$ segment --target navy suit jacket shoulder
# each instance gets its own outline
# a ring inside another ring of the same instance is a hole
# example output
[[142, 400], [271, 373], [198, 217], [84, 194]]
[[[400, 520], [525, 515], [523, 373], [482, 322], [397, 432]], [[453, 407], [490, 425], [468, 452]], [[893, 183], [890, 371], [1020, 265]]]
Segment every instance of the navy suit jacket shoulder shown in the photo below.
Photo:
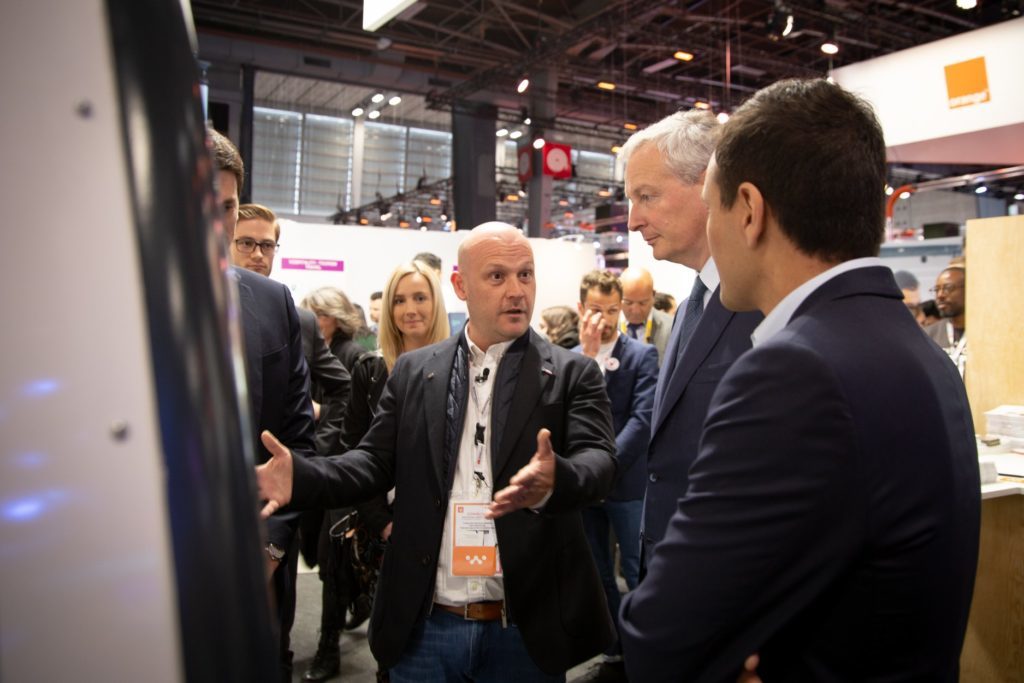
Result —
[[784, 330], [738, 359], [715, 391], [687, 492], [655, 552], [644, 581], [623, 603], [620, 626], [630, 677], [639, 680], [733, 681], [749, 653], [760, 653], [763, 680], [912, 680], [955, 681], [972, 593], [978, 546], [980, 491], [973, 427], [962, 380], [947, 356], [921, 330], [903, 304], [890, 269], [880, 266], [851, 270], [828, 281], [806, 299]]
[[[288, 288], [282, 284], [244, 269], [232, 268], [237, 283], [240, 301], [247, 375], [247, 385], [252, 419], [251, 428], [257, 463], [263, 463], [270, 457], [259, 436], [263, 430], [269, 430], [299, 458], [313, 456], [315, 434], [310, 391], [309, 371], [303, 354], [299, 318]], [[283, 509], [267, 520], [268, 540], [282, 548], [289, 548], [298, 522], [298, 513]]]
[[[643, 499], [647, 478], [646, 455], [650, 437], [651, 414], [658, 375], [658, 354], [656, 348], [620, 333], [610, 356], [618, 362], [605, 368], [604, 376], [616, 438], [616, 451], [618, 466], [615, 484], [607, 498], [622, 501], [639, 500]], [[579, 345], [573, 351], [581, 351]]]

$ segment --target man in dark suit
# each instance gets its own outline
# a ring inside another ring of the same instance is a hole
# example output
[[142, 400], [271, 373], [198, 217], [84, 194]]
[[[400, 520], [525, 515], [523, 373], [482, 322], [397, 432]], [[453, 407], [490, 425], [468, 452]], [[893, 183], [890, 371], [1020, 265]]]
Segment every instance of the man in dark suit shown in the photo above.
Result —
[[647, 467], [648, 478], [641, 533], [644, 564], [663, 535], [668, 521], [687, 488], [689, 468], [697, 454], [697, 445], [712, 393], [730, 364], [750, 346], [750, 334], [761, 319], [760, 313], [734, 313], [723, 308], [719, 294], [718, 269], [708, 247], [706, 231], [707, 209], [700, 196], [706, 168], [717, 141], [720, 125], [710, 112], [695, 110], [670, 116], [633, 135], [623, 147], [626, 191], [631, 201], [628, 228], [639, 232], [652, 247], [655, 258], [678, 263], [697, 271], [690, 299], [680, 303], [672, 333], [661, 367], [654, 401]]
[[[613, 531], [618, 544], [621, 569], [628, 589], [632, 590], [638, 583], [640, 560], [640, 524], [646, 480], [646, 455], [650, 432], [650, 415], [658, 372], [658, 354], [655, 347], [619, 333], [619, 322], [623, 301], [623, 289], [618, 277], [607, 271], [595, 270], [585, 275], [581, 282], [578, 308], [581, 320], [580, 345], [573, 350], [596, 360], [604, 375], [616, 438], [618, 469], [615, 486], [603, 502], [583, 509], [584, 527], [604, 588], [613, 619], [617, 620], [621, 599], [616, 576], [614, 549], [610, 535]], [[617, 641], [579, 682], [597, 683], [626, 680], [620, 645]]]
[[[885, 145], [881, 128], [868, 104], [825, 80], [779, 82], [758, 92], [730, 117], [709, 168], [703, 196], [709, 208], [708, 235], [721, 275], [722, 302], [732, 310], [762, 310], [767, 316], [755, 332], [753, 349], [731, 365], [713, 397], [688, 490], [655, 552], [645, 581], [624, 600], [621, 617], [627, 668], [638, 680], [734, 681], [752, 652], [761, 657], [757, 672], [765, 681], [955, 681], [971, 599], [978, 551], [980, 488], [973, 425], [962, 382], [951, 360], [924, 335], [903, 303], [892, 273], [877, 257], [884, 230]], [[910, 414], [892, 408], [915, 405]]]
[[[232, 268], [231, 275], [236, 279], [241, 307], [241, 318], [251, 421], [257, 461], [265, 462], [269, 455], [260, 438], [261, 431], [268, 430], [280, 435], [282, 441], [303, 458], [314, 455], [314, 421], [309, 389], [309, 371], [303, 353], [297, 312], [287, 287], [243, 268]], [[292, 660], [289, 635], [295, 613], [296, 537], [300, 514], [293, 511], [283, 511], [267, 518], [266, 570], [274, 595], [280, 647], [281, 677], [284, 682], [291, 682]], [[218, 201], [223, 211], [224, 232], [227, 239], [233, 240], [239, 212], [238, 190], [242, 184], [244, 166], [238, 151], [228, 139], [211, 129], [210, 134], [218, 176]]]
[[266, 514], [292, 501], [296, 507], [349, 505], [396, 487], [393, 530], [381, 572], [370, 628], [371, 650], [397, 683], [416, 680], [564, 681], [564, 671], [607, 648], [615, 634], [578, 511], [609, 493], [615, 473], [614, 443], [608, 401], [600, 371], [593, 361], [550, 344], [529, 329], [536, 289], [532, 248], [518, 229], [498, 222], [477, 227], [460, 245], [458, 272], [451, 278], [457, 295], [466, 302], [471, 317], [464, 331], [445, 342], [401, 355], [387, 381], [374, 422], [358, 448], [338, 457], [308, 461], [293, 458], [267, 433], [263, 438], [277, 453], [269, 465], [256, 469]]

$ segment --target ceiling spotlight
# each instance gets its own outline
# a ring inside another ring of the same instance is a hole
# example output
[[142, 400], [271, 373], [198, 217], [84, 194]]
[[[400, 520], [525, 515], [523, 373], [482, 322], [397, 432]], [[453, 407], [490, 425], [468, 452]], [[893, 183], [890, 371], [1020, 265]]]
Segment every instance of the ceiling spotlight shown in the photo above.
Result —
[[361, 116], [364, 112], [363, 106], [362, 108], [358, 106], [353, 109], [351, 113], [353, 117], [357, 117]]
[[899, 198], [899, 199], [903, 200], [908, 199], [911, 195], [912, 194], [908, 191], [904, 191], [900, 193]]
[[824, 54], [831, 55], [836, 55], [839, 51], [839, 44], [834, 36], [822, 42], [820, 49]]
[[886, 184], [884, 189], [886, 196], [891, 196], [894, 192], [894, 188], [890, 185]]
[[386, 211], [388, 212], [381, 213], [380, 216], [380, 220], [382, 221], [386, 221], [390, 219], [392, 215], [390, 211]]
[[373, 110], [368, 113], [368, 118], [375, 120], [381, 116], [381, 114], [379, 110]]
[[597, 83], [597, 87], [602, 90], [611, 91], [615, 90], [616, 86], [614, 83], [606, 81], [600, 81]]
[[1024, 192], [1019, 192], [1014, 195], [1014, 200], [1017, 201], [1024, 201]]
[[624, 128], [628, 130], [635, 131], [638, 129], [638, 125], [634, 123], [630, 122], [625, 122], [623, 125]]
[[611, 147], [610, 151], [614, 154], [618, 154], [621, 150], [621, 146], [616, 144]]
[[610, 188], [606, 187], [602, 187], [597, 191], [597, 195], [601, 197], [611, 197], [611, 192]]
[[500, 137], [504, 137], [509, 135], [509, 131], [508, 129], [503, 127], [497, 131], [496, 132], [496, 136], [500, 138]]
[[506, 200], [510, 202], [518, 202], [520, 198], [520, 197], [518, 193], [508, 193], [506, 196]]
[[546, 143], [543, 137], [539, 137], [534, 140], [532, 144], [534, 148], [538, 150], [543, 149]]
[[402, 99], [400, 95], [396, 95], [389, 98], [388, 104], [392, 106], [396, 106], [401, 103]]
[[565, 207], [569, 206], [569, 200], [567, 196], [562, 196], [558, 201], [558, 205], [564, 207]]
[[704, 110], [709, 110], [711, 107], [709, 103], [702, 101], [697, 100], [694, 104], [694, 108]]
[[382, 102], [385, 98], [385, 97], [383, 93], [377, 93], [373, 95], [371, 99], [373, 103], [378, 103]]
[[516, 87], [517, 93], [521, 94], [525, 92], [529, 88], [530, 82], [527, 77], [522, 77], [519, 81]]
[[788, 7], [780, 0], [776, 1], [766, 21], [767, 36], [772, 40], [775, 41], [788, 36], [792, 33], [794, 26], [794, 16], [792, 10]]
[[510, 133], [509, 136], [510, 139], [515, 140], [519, 138], [523, 135], [523, 131], [519, 130], [515, 130]]
[[728, 113], [723, 111], [717, 114], [716, 118], [720, 124], [725, 124], [729, 120], [730, 116]]
[[987, 186], [983, 185], [981, 185], [974, 189], [975, 194], [979, 194], [978, 195], [986, 193], [988, 190]]
[[675, 52], [674, 51], [673, 56], [676, 60], [688, 62], [694, 59], [694, 54], [681, 50], [679, 50]]
[[957, 0], [956, 4], [959, 9], [963, 10], [967, 10], [974, 9], [977, 5], [977, 0]]
[[432, 205], [438, 206], [442, 204], [441, 200], [437, 194], [434, 194], [430, 197], [429, 202]]
[[523, 119], [523, 124], [528, 126], [532, 124], [532, 119], [529, 117], [527, 117]]

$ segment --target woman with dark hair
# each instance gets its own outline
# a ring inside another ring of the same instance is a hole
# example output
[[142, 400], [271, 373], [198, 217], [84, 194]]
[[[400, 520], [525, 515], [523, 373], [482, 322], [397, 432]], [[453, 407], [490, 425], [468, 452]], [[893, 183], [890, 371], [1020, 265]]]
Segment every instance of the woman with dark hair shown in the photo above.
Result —
[[567, 306], [553, 306], [542, 310], [539, 331], [547, 337], [552, 343], [567, 349], [572, 349], [579, 344], [579, 316], [575, 310]]

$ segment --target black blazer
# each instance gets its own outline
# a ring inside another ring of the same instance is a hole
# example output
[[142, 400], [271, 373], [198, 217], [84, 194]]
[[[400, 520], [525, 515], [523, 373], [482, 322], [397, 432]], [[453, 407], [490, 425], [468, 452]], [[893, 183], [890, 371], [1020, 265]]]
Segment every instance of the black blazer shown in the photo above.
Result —
[[[250, 425], [257, 463], [263, 463], [271, 457], [260, 441], [261, 430], [269, 430], [300, 459], [314, 455], [314, 423], [309, 388], [309, 371], [303, 355], [298, 315], [288, 288], [280, 283], [241, 268], [232, 268], [232, 272], [236, 278], [241, 306], [248, 391], [252, 421]], [[298, 523], [298, 513], [283, 509], [267, 520], [268, 540], [281, 548], [289, 549]]]
[[644, 681], [734, 681], [747, 655], [760, 653], [760, 673], [764, 681], [955, 681], [971, 599], [978, 551], [980, 490], [974, 431], [963, 383], [950, 359], [922, 331], [901, 301], [901, 292], [888, 268], [876, 265], [839, 274], [811, 294], [782, 331], [737, 360], [714, 392], [698, 457], [690, 471], [690, 486], [648, 568], [648, 576], [623, 602], [620, 628], [630, 679]]
[[312, 398], [321, 404], [321, 417], [316, 423], [316, 453], [320, 455], [336, 454], [343, 451], [341, 437], [345, 412], [349, 400], [351, 379], [349, 370], [328, 348], [323, 338], [315, 315], [309, 310], [298, 308], [297, 312], [299, 316], [303, 353], [310, 371]]
[[[530, 655], [541, 669], [552, 673], [564, 671], [600, 652], [613, 640], [613, 628], [601, 586], [584, 534], [578, 510], [608, 494], [615, 474], [614, 441], [602, 374], [592, 360], [554, 346], [530, 331], [509, 348], [497, 372], [492, 412], [493, 446], [491, 461], [497, 491], [535, 454], [537, 432], [543, 427], [550, 428], [557, 457], [555, 490], [540, 514], [520, 510], [495, 521], [502, 557], [506, 603], [511, 620], [519, 626]], [[333, 458], [295, 462], [293, 505], [334, 507], [363, 500], [396, 486], [393, 533], [380, 575], [369, 639], [374, 656], [387, 668], [401, 658], [414, 626], [430, 612], [454, 463], [445, 461], [445, 435], [451, 375], [458, 345], [465, 343], [461, 334], [435, 345], [400, 356], [384, 388], [372, 426], [357, 449]]]
[[712, 294], [695, 330], [674, 366], [669, 360], [668, 355], [678, 354], [679, 326], [675, 326], [661, 367], [652, 411], [651, 438], [648, 451], [647, 470], [648, 478], [641, 529], [645, 563], [664, 534], [668, 521], [676, 510], [678, 501], [687, 491], [689, 469], [694, 460], [711, 396], [723, 375], [737, 358], [751, 347], [750, 335], [763, 318], [759, 312], [736, 313], [723, 308], [718, 287]]

